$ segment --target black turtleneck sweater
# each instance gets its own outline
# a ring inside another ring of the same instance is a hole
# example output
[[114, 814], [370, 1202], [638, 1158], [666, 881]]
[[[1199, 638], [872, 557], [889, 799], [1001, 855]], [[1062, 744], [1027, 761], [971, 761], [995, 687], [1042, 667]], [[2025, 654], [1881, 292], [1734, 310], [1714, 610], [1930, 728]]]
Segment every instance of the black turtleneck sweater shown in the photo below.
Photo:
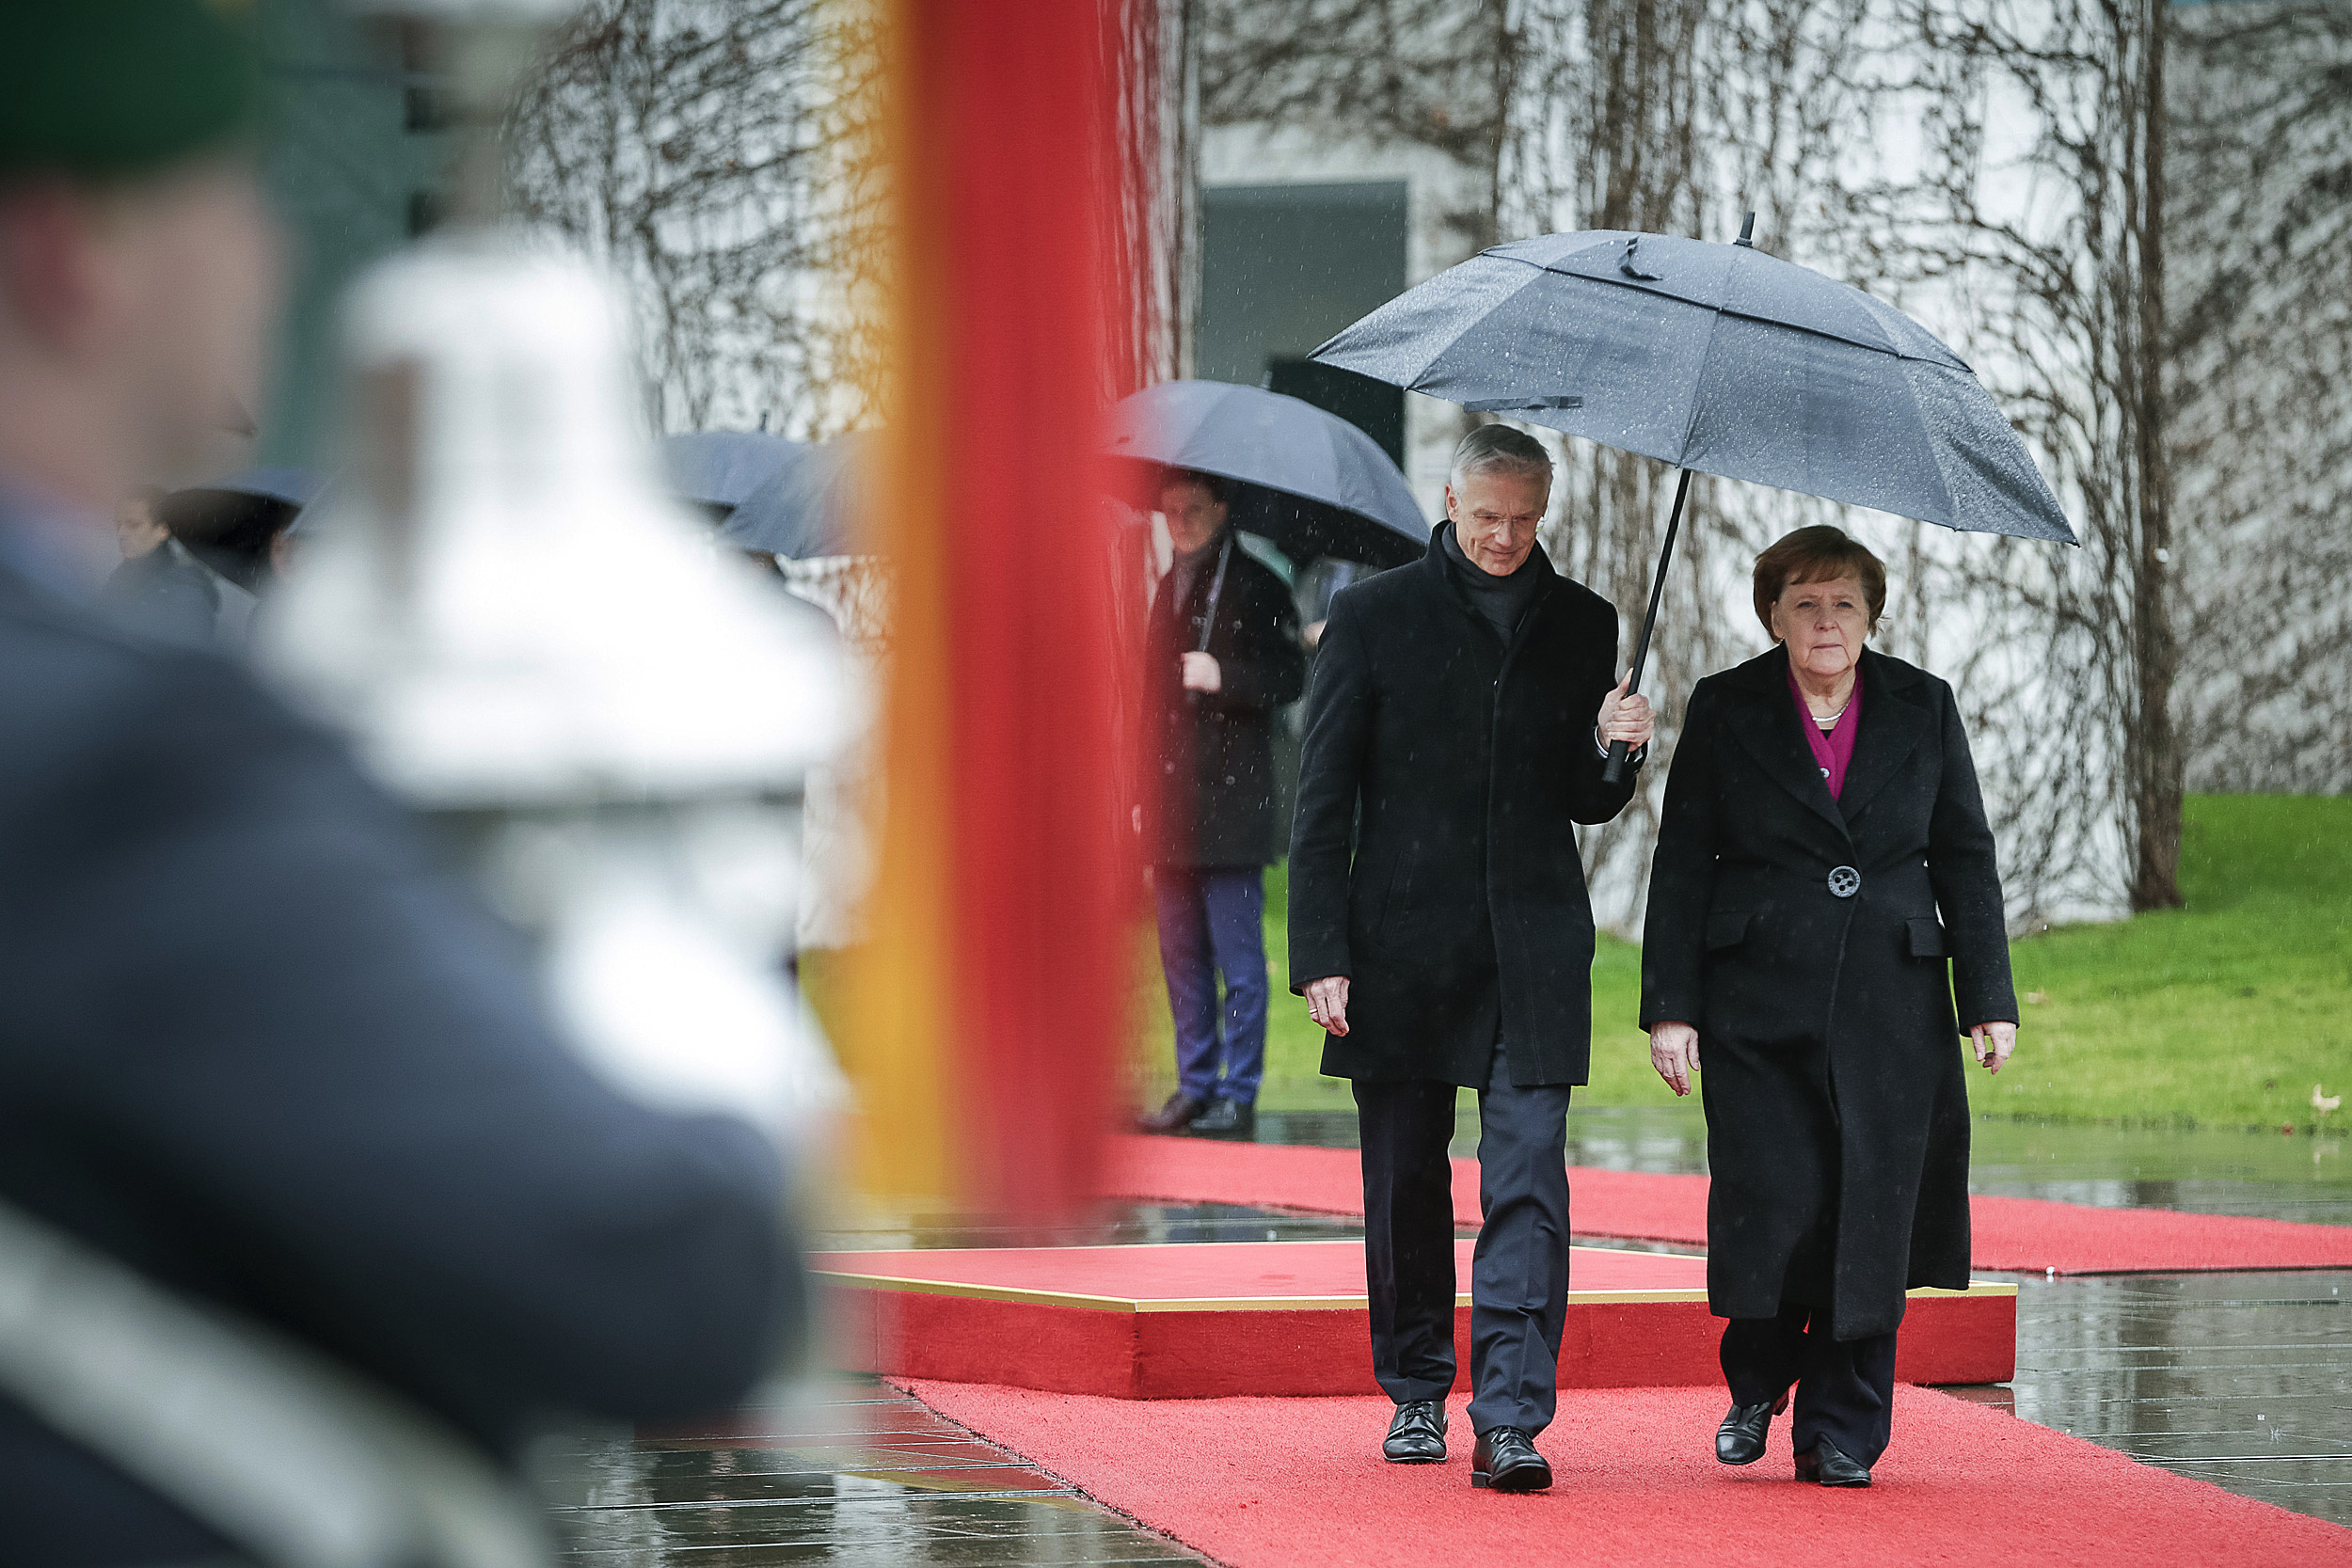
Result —
[[1489, 574], [1471, 562], [1460, 547], [1455, 528], [1450, 524], [1439, 531], [1442, 548], [1455, 582], [1464, 589], [1473, 609], [1491, 626], [1500, 639], [1507, 645], [1539, 589], [1542, 580], [1534, 568], [1534, 549], [1516, 571], [1505, 578]]

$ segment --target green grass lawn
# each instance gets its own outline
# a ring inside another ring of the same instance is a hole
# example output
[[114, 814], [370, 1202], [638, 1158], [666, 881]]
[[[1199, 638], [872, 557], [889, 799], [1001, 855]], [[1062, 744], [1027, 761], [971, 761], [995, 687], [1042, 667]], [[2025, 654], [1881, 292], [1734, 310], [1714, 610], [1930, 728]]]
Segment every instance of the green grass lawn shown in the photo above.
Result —
[[[2011, 944], [2023, 1018], [2018, 1053], [1997, 1078], [1970, 1068], [1972, 1101], [1979, 1113], [2234, 1126], [2308, 1126], [2319, 1119], [2309, 1101], [2315, 1083], [2336, 1095], [2352, 1080], [2352, 798], [2192, 797], [2187, 804], [2181, 878], [2186, 907], [2110, 925], [2058, 928]], [[1581, 1102], [1612, 1105], [1663, 1103], [1674, 1098], [1648, 1069], [1645, 1037], [1637, 1030], [1639, 947], [1603, 935], [1595, 959], [1593, 1081]], [[1268, 871], [1266, 939], [1275, 993], [1263, 1105], [1272, 1109], [1334, 1108], [1349, 1104], [1344, 1085], [1318, 1075], [1322, 1035], [1287, 990], [1284, 866]], [[1169, 1022], [1154, 949], [1147, 934], [1138, 945], [1139, 1029], [1134, 1064], [1137, 1101], [1166, 1094], [1172, 1077]], [[2352, 1124], [2352, 1104], [2326, 1118], [2333, 1128]]]

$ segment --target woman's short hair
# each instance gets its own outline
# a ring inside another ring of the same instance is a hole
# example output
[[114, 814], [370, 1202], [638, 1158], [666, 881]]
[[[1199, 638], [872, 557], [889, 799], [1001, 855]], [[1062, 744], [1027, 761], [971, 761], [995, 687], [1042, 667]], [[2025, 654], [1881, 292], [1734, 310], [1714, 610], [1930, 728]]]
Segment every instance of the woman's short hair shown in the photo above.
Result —
[[1772, 610], [1788, 586], [1851, 577], [1858, 580], [1867, 603], [1870, 629], [1876, 630], [1886, 598], [1886, 576], [1883, 564], [1871, 551], [1835, 526], [1818, 525], [1796, 530], [1778, 540], [1756, 558], [1753, 579], [1755, 610], [1769, 635], [1772, 631]]

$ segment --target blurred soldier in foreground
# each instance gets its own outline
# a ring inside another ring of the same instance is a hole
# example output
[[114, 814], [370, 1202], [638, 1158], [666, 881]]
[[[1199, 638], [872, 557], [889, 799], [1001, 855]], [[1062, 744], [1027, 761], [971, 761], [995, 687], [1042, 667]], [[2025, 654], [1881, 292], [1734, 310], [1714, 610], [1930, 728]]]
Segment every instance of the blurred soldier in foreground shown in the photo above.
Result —
[[[106, 504], [185, 458], [225, 396], [251, 382], [276, 273], [275, 247], [239, 141], [252, 112], [251, 71], [236, 41], [198, 0], [79, 0], [11, 16], [10, 93], [0, 96], [0, 1211], [30, 1217], [184, 1297], [259, 1322], [354, 1368], [501, 1454], [552, 1417], [677, 1417], [728, 1404], [758, 1375], [795, 1292], [779, 1218], [781, 1163], [766, 1136], [733, 1117], [660, 1114], [611, 1090], [555, 1038], [503, 931], [435, 870], [404, 814], [360, 776], [340, 744], [293, 716], [224, 659], [121, 635], [89, 603], [108, 551]], [[226, 1559], [230, 1546], [183, 1502], [167, 1501], [32, 1415], [15, 1388], [0, 1387], [0, 1553], [12, 1564], [161, 1564]]]

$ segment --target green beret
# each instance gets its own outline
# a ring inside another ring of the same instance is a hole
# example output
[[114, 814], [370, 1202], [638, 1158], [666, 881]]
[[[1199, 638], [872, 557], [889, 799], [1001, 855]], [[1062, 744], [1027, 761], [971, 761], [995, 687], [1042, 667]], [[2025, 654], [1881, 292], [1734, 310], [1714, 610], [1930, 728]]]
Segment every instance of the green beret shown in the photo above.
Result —
[[0, 176], [45, 173], [101, 179], [142, 174], [225, 146], [254, 127], [260, 95], [258, 64], [244, 26], [225, 13], [230, 8], [201, 0], [0, 0]]

